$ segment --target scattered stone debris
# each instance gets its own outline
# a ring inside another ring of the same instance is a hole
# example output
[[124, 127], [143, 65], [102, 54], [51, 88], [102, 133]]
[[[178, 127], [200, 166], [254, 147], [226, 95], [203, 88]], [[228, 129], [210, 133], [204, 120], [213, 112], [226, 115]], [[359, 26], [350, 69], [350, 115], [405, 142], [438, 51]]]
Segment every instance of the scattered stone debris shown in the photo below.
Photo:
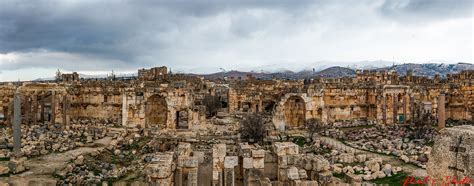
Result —
[[[56, 81], [0, 83], [0, 184], [11, 182], [18, 178], [35, 179], [47, 177], [59, 185], [95, 185], [113, 182], [164, 185], [313, 185], [362, 185], [392, 177], [426, 169], [430, 175], [443, 176], [450, 174], [472, 176], [471, 164], [466, 164], [472, 156], [472, 129], [465, 125], [472, 124], [473, 109], [472, 98], [474, 71], [467, 71], [450, 75], [444, 79], [413, 76], [411, 72], [401, 77], [394, 71], [357, 71], [355, 77], [345, 78], [321, 78], [301, 80], [278, 79], [260, 80], [250, 75], [244, 79], [226, 78], [212, 81], [195, 75], [169, 74], [166, 66], [149, 69], [140, 69], [136, 78], [80, 79], [78, 73], [58, 75]], [[28, 167], [33, 162], [41, 162], [43, 157], [67, 155], [71, 156], [62, 162], [53, 162], [61, 168], [52, 168], [53, 175], [43, 175], [41, 169]], [[252, 116], [258, 117], [256, 136], [244, 135], [244, 121], [249, 121]]]

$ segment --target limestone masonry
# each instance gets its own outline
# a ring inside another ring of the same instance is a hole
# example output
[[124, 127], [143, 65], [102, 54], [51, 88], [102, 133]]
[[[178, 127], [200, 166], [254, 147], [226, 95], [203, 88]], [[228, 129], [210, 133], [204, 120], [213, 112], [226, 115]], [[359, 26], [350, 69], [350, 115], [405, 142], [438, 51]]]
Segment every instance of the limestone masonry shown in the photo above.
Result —
[[[453, 176], [459, 179], [466, 177], [474, 178], [474, 128], [474, 71], [465, 71], [442, 78], [438, 76], [432, 78], [413, 76], [410, 70], [404, 77], [393, 71], [357, 71], [355, 77], [290, 80], [286, 79], [258, 79], [249, 75], [245, 80], [226, 78], [212, 81], [196, 75], [173, 74], [165, 67], [138, 70], [138, 77], [110, 77], [102, 79], [81, 79], [78, 73], [58, 74], [55, 80], [43, 81], [0, 83], [0, 179], [0, 183], [23, 184], [32, 183], [87, 185], [109, 182], [163, 185], [290, 185], [294, 186], [339, 185], [355, 185], [385, 183], [387, 177], [401, 177], [400, 186], [409, 175], [437, 177]], [[263, 119], [256, 121], [250, 120], [252, 113]], [[261, 128], [246, 129], [261, 124]]]

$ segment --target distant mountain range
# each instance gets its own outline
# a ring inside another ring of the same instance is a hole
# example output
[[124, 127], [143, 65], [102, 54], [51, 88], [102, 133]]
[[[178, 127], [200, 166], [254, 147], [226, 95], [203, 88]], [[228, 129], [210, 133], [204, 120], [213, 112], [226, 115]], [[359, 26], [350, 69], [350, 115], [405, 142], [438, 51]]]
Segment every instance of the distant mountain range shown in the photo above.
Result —
[[402, 76], [406, 75], [407, 70], [411, 69], [413, 71], [413, 75], [417, 76], [421, 76], [434, 77], [437, 73], [442, 77], [446, 77], [446, 74], [451, 74], [458, 73], [464, 70], [474, 70], [474, 65], [467, 63], [448, 64], [432, 63], [428, 63], [424, 64], [405, 64], [393, 65], [389, 67], [375, 68], [353, 68], [336, 66], [327, 68], [319, 71], [304, 70], [299, 72], [285, 71], [281, 72], [269, 73], [245, 72], [237, 71], [220, 72], [211, 74], [204, 75], [205, 78], [212, 79], [221, 79], [225, 77], [230, 78], [240, 78], [245, 79], [249, 73], [256, 78], [264, 79], [279, 78], [294, 79], [315, 78], [320, 77], [329, 78], [350, 77], [354, 77], [356, 73], [356, 69], [360, 69], [365, 70], [369, 69], [372, 70], [394, 70]]
[[[384, 61], [380, 61], [380, 63], [374, 62], [367, 62], [362, 66], [355, 65], [353, 64], [346, 67], [336, 66], [321, 68], [321, 66], [311, 69], [307, 67], [301, 71], [295, 72], [280, 68], [280, 71], [270, 72], [276, 69], [261, 69], [260, 72], [253, 71], [239, 71], [233, 70], [207, 74], [188, 74], [191, 75], [198, 75], [211, 80], [227, 78], [236, 78], [246, 79], [248, 74], [259, 79], [270, 79], [274, 78], [293, 79], [298, 79], [322, 77], [327, 78], [350, 77], [354, 77], [356, 73], [356, 69], [367, 70], [394, 70], [403, 77], [406, 74], [407, 70], [412, 70], [414, 76], [424, 76], [433, 77], [438, 73], [441, 77], [445, 77], [448, 74], [458, 73], [464, 70], [474, 70], [474, 64], [466, 63], [449, 64], [441, 63], [434, 63], [414, 64], [412, 63], [392, 65], [385, 65], [389, 62]], [[89, 79], [100, 78], [106, 78], [108, 75], [92, 75], [80, 74], [81, 78]], [[116, 75], [118, 77], [123, 77], [138, 76], [135, 72], [134, 74]], [[55, 78], [40, 78], [33, 81], [39, 81], [52, 80]], [[379, 65], [384, 63], [384, 67], [376, 67], [375, 64]], [[375, 65], [369, 65], [373, 63]]]

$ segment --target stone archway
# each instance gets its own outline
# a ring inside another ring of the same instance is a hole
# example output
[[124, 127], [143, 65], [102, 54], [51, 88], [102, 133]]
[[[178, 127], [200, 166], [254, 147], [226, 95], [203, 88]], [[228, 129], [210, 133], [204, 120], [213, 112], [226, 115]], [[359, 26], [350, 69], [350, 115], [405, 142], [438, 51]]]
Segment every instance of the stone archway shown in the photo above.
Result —
[[313, 111], [312, 102], [312, 98], [308, 97], [306, 93], [288, 93], [283, 96], [279, 102], [275, 105], [273, 114], [272, 121], [276, 129], [281, 131], [288, 127], [303, 127], [306, 120], [312, 117], [311, 115], [307, 115], [307, 111]]
[[283, 106], [284, 108], [284, 114], [285, 122], [291, 127], [299, 127], [304, 126], [306, 109], [305, 107], [305, 103], [304, 99], [299, 96], [290, 96], [286, 101]]
[[168, 106], [165, 98], [159, 95], [154, 95], [150, 97], [146, 100], [145, 108], [146, 126], [151, 127], [159, 126], [163, 128], [166, 128], [167, 124], [168, 114]]

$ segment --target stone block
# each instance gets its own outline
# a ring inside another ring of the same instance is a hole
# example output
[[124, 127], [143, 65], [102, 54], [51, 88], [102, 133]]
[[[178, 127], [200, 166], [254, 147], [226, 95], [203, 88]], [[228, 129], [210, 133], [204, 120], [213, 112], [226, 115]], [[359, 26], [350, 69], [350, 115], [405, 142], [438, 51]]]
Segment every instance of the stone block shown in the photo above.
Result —
[[212, 173], [212, 180], [219, 180], [219, 171], [217, 170], [213, 170]]
[[178, 160], [178, 167], [184, 167], [193, 168], [198, 167], [199, 162], [197, 157], [179, 157]]
[[278, 172], [278, 180], [283, 182], [288, 180], [288, 169], [279, 169]]
[[171, 174], [171, 167], [165, 166], [161, 166], [157, 164], [148, 164], [145, 168], [147, 176], [152, 179], [161, 179], [168, 178]]
[[255, 158], [264, 158], [265, 156], [265, 150], [261, 149], [259, 150], [252, 150], [252, 157]]
[[245, 169], [249, 169], [253, 168], [253, 158], [243, 158], [243, 168]]
[[24, 164], [24, 163], [26, 160], [26, 158], [20, 158], [18, 159], [14, 159], [9, 161], [8, 163], [8, 167], [12, 173], [16, 174], [17, 173], [22, 172], [26, 170], [26, 168]]
[[347, 180], [350, 184], [361, 183], [362, 181], [362, 177], [358, 175], [351, 173], [346, 173]]
[[306, 170], [302, 169], [299, 169], [298, 171], [299, 177], [300, 179], [304, 179], [308, 178]]
[[226, 156], [224, 162], [224, 168], [233, 168], [238, 165], [238, 156]]
[[278, 164], [280, 168], [286, 168], [290, 167], [288, 165], [288, 158], [285, 154], [285, 156], [279, 156], [278, 159]]
[[192, 151], [191, 144], [189, 143], [179, 143], [177, 148], [176, 153], [178, 157], [181, 156], [190, 156], [190, 155]]
[[253, 168], [259, 169], [263, 169], [264, 167], [264, 158], [253, 158]]
[[265, 158], [264, 156], [265, 162], [266, 163], [270, 163], [277, 162], [278, 160], [278, 156], [275, 156], [277, 155], [271, 152], [267, 152], [266, 150], [265, 154]]
[[220, 157], [224, 158], [226, 155], [226, 144], [214, 144], [212, 150], [213, 157]]
[[224, 179], [225, 181], [224, 186], [234, 186], [235, 184], [235, 173], [234, 168], [226, 168], [224, 171]]
[[9, 173], [9, 168], [5, 166], [1, 165], [0, 166], [0, 175], [7, 174]]
[[224, 157], [221, 157], [217, 158], [213, 158], [213, 168], [215, 169], [219, 169], [223, 168], [224, 164]]
[[328, 183], [332, 181], [333, 177], [332, 172], [328, 171], [323, 171], [319, 173], [318, 174], [318, 182], [321, 184]]
[[198, 182], [198, 170], [197, 168], [193, 168], [188, 171], [188, 184], [186, 185], [191, 186], [197, 186]]
[[299, 177], [299, 173], [297, 168], [293, 166], [292, 166], [288, 169], [287, 170], [288, 172], [287, 173], [288, 179], [291, 180], [296, 180], [300, 179]]

